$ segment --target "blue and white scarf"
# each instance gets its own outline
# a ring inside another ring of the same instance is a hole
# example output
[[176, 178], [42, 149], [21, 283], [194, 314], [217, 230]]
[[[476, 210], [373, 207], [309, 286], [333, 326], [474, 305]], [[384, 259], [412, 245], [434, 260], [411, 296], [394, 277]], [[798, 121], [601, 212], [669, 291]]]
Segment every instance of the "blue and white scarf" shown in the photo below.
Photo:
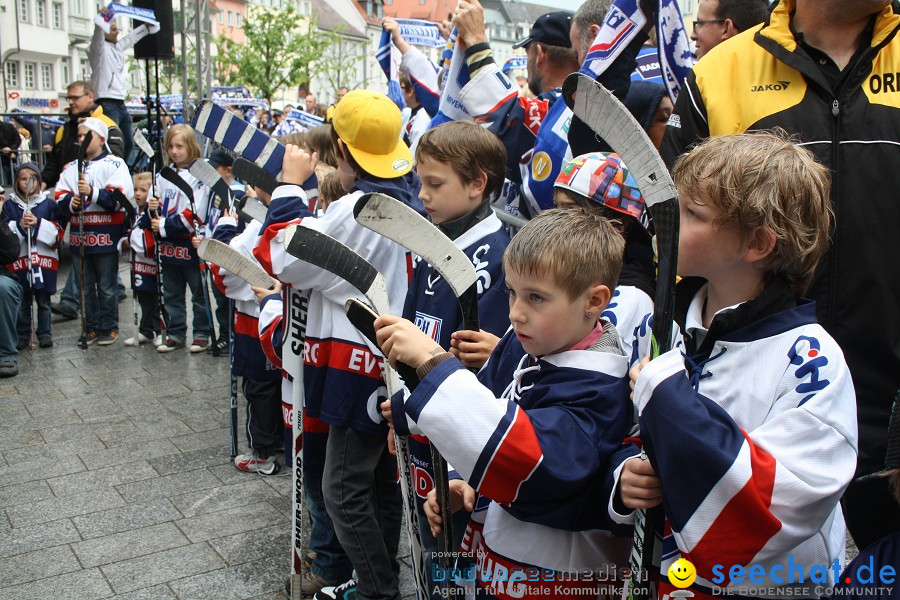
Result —
[[388, 85], [387, 96], [402, 110], [406, 105], [399, 83], [398, 73], [399, 69], [400, 57], [399, 51], [393, 46], [391, 35], [388, 31], [383, 29], [379, 45], [376, 51], [375, 56], [386, 76], [388, 81]]
[[441, 47], [445, 45], [445, 41], [441, 35], [440, 31], [435, 23], [428, 21], [417, 19], [395, 19], [399, 26], [399, 31], [404, 40], [411, 45], [430, 47]]

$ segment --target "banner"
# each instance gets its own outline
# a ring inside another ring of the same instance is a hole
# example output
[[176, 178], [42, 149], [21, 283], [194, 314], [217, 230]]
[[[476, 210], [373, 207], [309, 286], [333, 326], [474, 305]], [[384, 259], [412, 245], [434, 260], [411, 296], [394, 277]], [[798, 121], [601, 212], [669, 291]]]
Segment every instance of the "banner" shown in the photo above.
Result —
[[155, 10], [124, 5], [116, 2], [112, 2], [107, 7], [107, 14], [100, 17], [107, 23], [111, 22], [114, 17], [121, 16], [151, 24], [159, 24], [154, 11]]
[[441, 34], [436, 24], [429, 21], [414, 19], [395, 19], [399, 26], [399, 32], [404, 39], [408, 44], [430, 47], [441, 47], [445, 45], [445, 41]]
[[456, 28], [454, 28], [442, 54], [441, 66], [442, 70], [440, 77], [442, 82], [440, 99], [438, 112], [431, 121], [429, 128], [433, 128], [443, 123], [451, 121], [472, 119], [459, 97], [461, 90], [470, 80], [470, 74], [465, 60], [464, 51], [456, 42], [458, 34]]

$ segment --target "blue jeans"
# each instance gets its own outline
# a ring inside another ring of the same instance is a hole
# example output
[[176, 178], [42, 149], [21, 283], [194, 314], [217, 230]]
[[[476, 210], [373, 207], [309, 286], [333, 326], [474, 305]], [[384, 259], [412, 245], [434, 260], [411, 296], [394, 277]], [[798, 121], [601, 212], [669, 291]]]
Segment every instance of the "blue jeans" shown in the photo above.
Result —
[[[64, 287], [60, 295], [60, 302], [75, 311], [80, 310], [80, 290], [78, 284], [76, 272], [79, 268], [78, 259], [77, 254], [73, 254], [73, 266], [69, 273]], [[127, 294], [123, 283], [117, 271], [116, 276], [116, 286], [117, 298], [122, 298]]]
[[[51, 295], [48, 291], [37, 289], [34, 294], [34, 300], [37, 305], [37, 319], [35, 332], [37, 337], [42, 337], [51, 335], [51, 316], [50, 307]], [[28, 339], [30, 336], [32, 307], [31, 309], [31, 292], [28, 287], [24, 287], [18, 316], [17, 329], [19, 339]]]
[[181, 343], [185, 342], [187, 327], [186, 300], [185, 295], [186, 289], [190, 287], [193, 316], [192, 326], [194, 339], [208, 340], [210, 335], [210, 324], [202, 288], [199, 267], [195, 265], [179, 265], [168, 263], [162, 263], [165, 310], [168, 318], [167, 323], [167, 336], [172, 339]]
[[336, 534], [358, 575], [357, 597], [367, 600], [400, 600], [398, 551], [402, 513], [396, 477], [397, 461], [387, 450], [386, 434], [372, 435], [332, 425], [329, 433], [322, 486], [325, 503]]
[[[85, 253], [85, 299], [86, 323], [88, 331], [94, 331], [102, 335], [118, 329], [118, 312], [117, 281], [118, 255], [115, 251], [107, 253]], [[72, 255], [75, 262], [72, 271], [75, 275], [76, 287], [80, 285], [80, 268], [77, 255]]]
[[105, 98], [97, 101], [99, 105], [103, 108], [103, 113], [117, 124], [122, 132], [124, 140], [124, 153], [122, 158], [129, 159], [133, 146], [132, 118], [125, 107], [124, 101]]
[[22, 288], [19, 283], [12, 278], [0, 275], [0, 360], [8, 360], [17, 361], [18, 357], [16, 323], [17, 315], [22, 295]]

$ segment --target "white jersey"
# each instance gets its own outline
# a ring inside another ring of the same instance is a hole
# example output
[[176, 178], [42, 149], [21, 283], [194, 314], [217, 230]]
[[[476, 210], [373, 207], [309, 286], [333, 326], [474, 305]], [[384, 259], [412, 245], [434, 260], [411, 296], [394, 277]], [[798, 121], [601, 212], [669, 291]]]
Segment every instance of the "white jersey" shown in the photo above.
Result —
[[125, 75], [125, 52], [150, 32], [147, 25], [141, 25], [122, 37], [114, 44], [105, 40], [105, 31], [98, 22], [103, 22], [103, 18], [96, 14], [94, 30], [88, 50], [88, 57], [91, 67], [91, 82], [95, 91], [95, 99], [106, 99], [124, 100], [127, 93]]

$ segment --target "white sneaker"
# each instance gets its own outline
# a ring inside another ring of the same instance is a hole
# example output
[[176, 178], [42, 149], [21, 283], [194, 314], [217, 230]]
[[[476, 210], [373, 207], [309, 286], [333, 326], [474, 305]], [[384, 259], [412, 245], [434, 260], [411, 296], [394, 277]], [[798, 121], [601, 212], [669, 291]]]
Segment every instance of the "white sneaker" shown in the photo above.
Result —
[[147, 337], [140, 333], [138, 333], [136, 337], [131, 337], [125, 340], [124, 344], [127, 346], [138, 346], [144, 343], [151, 342], [151, 338]]
[[153, 346], [157, 348], [161, 346], [164, 342], [162, 334], [157, 334], [153, 340]]

